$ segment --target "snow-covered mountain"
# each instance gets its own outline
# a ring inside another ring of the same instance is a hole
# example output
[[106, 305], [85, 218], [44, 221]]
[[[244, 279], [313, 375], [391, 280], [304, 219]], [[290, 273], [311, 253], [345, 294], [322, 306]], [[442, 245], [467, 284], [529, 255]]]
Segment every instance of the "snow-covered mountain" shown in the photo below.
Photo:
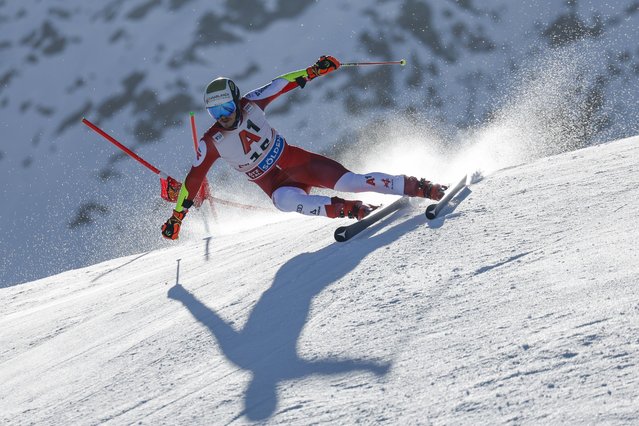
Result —
[[398, 212], [348, 243], [334, 243], [331, 232], [339, 221], [281, 213], [242, 221], [243, 230], [225, 228], [204, 240], [198, 213], [189, 219], [184, 241], [174, 247], [140, 253], [0, 290], [0, 422], [13, 425], [106, 424], [372, 424], [637, 424], [639, 420], [639, 269], [637, 212], [639, 208], [639, 137], [570, 152], [495, 172], [461, 192], [442, 217], [427, 223], [419, 203]]
[[[283, 73], [310, 65], [320, 54], [331, 53], [344, 60], [385, 60], [407, 58], [407, 67], [346, 68], [278, 100], [269, 113], [273, 123], [294, 144], [338, 155], [353, 169], [361, 169], [378, 155], [405, 143], [423, 153], [421, 159], [405, 158], [401, 171], [440, 180], [449, 178], [444, 167], [434, 170], [430, 154], [489, 136], [496, 156], [526, 147], [529, 159], [639, 133], [637, 107], [639, 6], [635, 0], [608, 2], [578, 0], [529, 2], [384, 0], [363, 2], [250, 0], [219, 2], [199, 0], [112, 0], [100, 2], [0, 1], [0, 159], [2, 214], [0, 285], [9, 285], [122, 255], [162, 247], [157, 230], [171, 208], [159, 200], [156, 178], [79, 124], [83, 115], [96, 122], [157, 166], [181, 179], [190, 165], [192, 146], [188, 125], [188, 111], [195, 111], [200, 131], [211, 123], [201, 107], [201, 91], [208, 81], [221, 74], [233, 77], [245, 92]], [[268, 206], [264, 195], [222, 166], [210, 176], [217, 194], [227, 199]]]

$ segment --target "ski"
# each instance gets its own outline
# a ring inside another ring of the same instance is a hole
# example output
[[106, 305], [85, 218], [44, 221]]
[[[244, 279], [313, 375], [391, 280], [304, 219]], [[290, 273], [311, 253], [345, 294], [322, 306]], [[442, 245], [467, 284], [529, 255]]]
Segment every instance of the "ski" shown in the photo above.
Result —
[[438, 203], [429, 205], [425, 212], [426, 217], [431, 220], [436, 218], [443, 208], [447, 206], [450, 201], [460, 190], [466, 186], [467, 176], [464, 176], [456, 186], [448, 190], [445, 195]]
[[336, 242], [343, 242], [347, 241], [373, 224], [408, 204], [409, 197], [403, 196], [387, 206], [382, 206], [365, 218], [350, 225], [338, 227], [335, 231], [334, 235]]

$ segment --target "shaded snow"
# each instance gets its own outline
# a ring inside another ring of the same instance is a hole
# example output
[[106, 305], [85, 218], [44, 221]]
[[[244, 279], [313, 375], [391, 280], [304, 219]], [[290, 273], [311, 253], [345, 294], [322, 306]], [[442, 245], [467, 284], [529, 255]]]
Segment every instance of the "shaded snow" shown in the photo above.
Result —
[[415, 203], [347, 244], [333, 243], [334, 221], [280, 214], [254, 227], [220, 234], [204, 240], [196, 213], [189, 218], [187, 237], [174, 247], [121, 258], [17, 286], [0, 289], [0, 379], [1, 421], [13, 424], [218, 424], [264, 422], [271, 424], [434, 423], [635, 423], [639, 421], [639, 261], [635, 244], [639, 236], [636, 215], [639, 205], [639, 136], [499, 170], [463, 191], [443, 217], [427, 223], [423, 215], [424, 204]]

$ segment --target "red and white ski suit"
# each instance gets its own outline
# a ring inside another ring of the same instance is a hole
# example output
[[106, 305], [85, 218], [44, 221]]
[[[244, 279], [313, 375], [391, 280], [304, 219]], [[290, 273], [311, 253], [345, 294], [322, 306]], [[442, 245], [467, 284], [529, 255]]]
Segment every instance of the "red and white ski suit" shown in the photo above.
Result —
[[[265, 115], [265, 108], [279, 96], [299, 86], [300, 71], [277, 78], [268, 84], [245, 95], [240, 101], [241, 120], [234, 129], [226, 129], [217, 122], [205, 132], [199, 143], [194, 163], [184, 182], [185, 199], [192, 200], [197, 193], [208, 171], [218, 158], [222, 158], [238, 171], [246, 174], [249, 180], [255, 183], [270, 197], [277, 208], [283, 211], [296, 211], [303, 214], [327, 216], [325, 206], [331, 204], [331, 197], [309, 194], [313, 187], [333, 189], [344, 192], [363, 192], [368, 191], [400, 195], [404, 194], [404, 175], [394, 176], [382, 173], [354, 174], [336, 161], [326, 157], [289, 144], [268, 122]], [[177, 211], [182, 211], [182, 202], [178, 200]]]

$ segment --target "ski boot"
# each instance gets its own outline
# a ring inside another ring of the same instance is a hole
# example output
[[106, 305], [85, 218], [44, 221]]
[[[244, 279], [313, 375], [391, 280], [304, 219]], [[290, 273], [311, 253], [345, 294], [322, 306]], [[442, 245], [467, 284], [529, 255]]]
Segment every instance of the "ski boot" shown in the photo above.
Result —
[[331, 197], [331, 204], [325, 206], [326, 211], [328, 218], [342, 218], [347, 217], [353, 219], [361, 220], [378, 207], [363, 203], [362, 201], [354, 200], [345, 200], [338, 197]]
[[410, 197], [418, 197], [431, 199], [437, 201], [444, 197], [445, 191], [448, 187], [443, 185], [433, 183], [422, 178], [418, 180], [417, 177], [405, 177], [404, 186], [404, 194]]

